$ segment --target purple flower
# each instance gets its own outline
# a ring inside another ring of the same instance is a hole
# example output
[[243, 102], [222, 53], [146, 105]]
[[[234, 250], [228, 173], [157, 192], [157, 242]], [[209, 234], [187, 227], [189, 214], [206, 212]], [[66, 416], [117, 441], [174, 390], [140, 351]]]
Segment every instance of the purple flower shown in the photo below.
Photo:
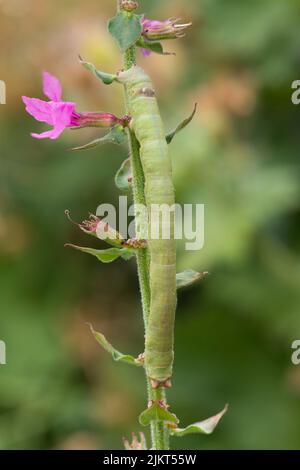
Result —
[[79, 116], [75, 111], [75, 103], [71, 102], [65, 102], [61, 100], [62, 94], [62, 90], [61, 85], [58, 79], [47, 72], [43, 72], [43, 91], [50, 101], [45, 101], [35, 98], [30, 98], [22, 95], [22, 100], [26, 107], [26, 111], [37, 120], [48, 124], [54, 128], [41, 134], [33, 133], [31, 134], [33, 138], [42, 139], [47, 138], [54, 139], [58, 138], [65, 128], [73, 126], [74, 124], [73, 120]]
[[143, 31], [143, 35], [147, 40], [154, 41], [158, 41], [168, 39], [174, 39], [183, 37], [186, 29], [191, 25], [191, 23], [183, 24], [178, 24], [179, 19], [173, 18], [163, 21], [151, 20], [143, 17], [142, 21]]
[[44, 101], [39, 99], [22, 96], [22, 100], [26, 107], [26, 111], [38, 121], [47, 123], [53, 128], [40, 134], [32, 133], [32, 137], [39, 139], [49, 138], [52, 139], [57, 139], [66, 128], [73, 127], [111, 127], [117, 124], [126, 127], [131, 119], [127, 116], [121, 119], [110, 113], [101, 113], [95, 112], [77, 113], [75, 109], [75, 103], [62, 101], [62, 88], [59, 80], [47, 72], [43, 72], [43, 91], [50, 101]]

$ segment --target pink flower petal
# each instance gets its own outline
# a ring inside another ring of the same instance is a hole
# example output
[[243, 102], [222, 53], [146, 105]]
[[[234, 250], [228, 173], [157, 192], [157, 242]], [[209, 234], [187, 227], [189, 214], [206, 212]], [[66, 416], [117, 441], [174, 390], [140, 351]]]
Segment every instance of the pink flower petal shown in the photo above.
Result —
[[43, 91], [44, 93], [50, 100], [58, 102], [61, 101], [62, 95], [62, 88], [60, 82], [56, 77], [52, 75], [47, 72], [43, 72]]
[[22, 96], [22, 100], [26, 107], [26, 111], [37, 120], [41, 122], [44, 122], [50, 125], [53, 125], [52, 111], [50, 103], [43, 101], [39, 99], [26, 97], [27, 96]]
[[155, 20], [152, 20], [144, 18], [142, 21], [143, 26], [144, 30], [150, 28], [154, 28], [152, 29], [159, 28], [163, 27], [165, 23], [168, 23], [168, 21], [164, 22], [159, 21]]
[[143, 56], [145, 57], [149, 57], [151, 54], [151, 50], [143, 48], [141, 50]]
[[40, 134], [34, 133], [31, 134], [33, 138], [42, 139], [48, 138], [53, 139], [57, 139], [65, 129], [71, 125], [72, 116], [75, 111], [75, 103], [69, 102], [50, 102], [52, 117], [53, 129], [47, 131]]
[[70, 126], [71, 125], [72, 117], [73, 113], [75, 113], [75, 103], [71, 102], [60, 102], [56, 103], [52, 102], [51, 104], [52, 110], [53, 124], [54, 126], [58, 126], [62, 125], [66, 127]]
[[65, 128], [64, 127], [60, 129], [52, 129], [48, 131], [44, 132], [40, 134], [35, 133], [31, 133], [31, 136], [37, 139], [44, 139], [48, 138], [53, 139], [57, 139], [62, 132], [63, 132]]

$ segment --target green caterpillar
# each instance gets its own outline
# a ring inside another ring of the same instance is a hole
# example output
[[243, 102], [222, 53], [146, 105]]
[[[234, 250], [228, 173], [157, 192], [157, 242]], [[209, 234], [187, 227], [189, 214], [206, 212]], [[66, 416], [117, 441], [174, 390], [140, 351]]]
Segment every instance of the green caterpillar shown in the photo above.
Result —
[[[147, 376], [151, 379], [152, 387], [165, 386], [170, 386], [174, 354], [173, 349], [175, 312], [176, 306], [176, 249], [174, 237], [174, 213], [161, 224], [158, 218], [152, 219], [151, 215], [155, 216], [155, 207], [164, 206], [173, 210], [175, 202], [171, 161], [165, 136], [165, 132], [151, 80], [139, 66], [133, 66], [132, 68], [118, 74], [118, 81], [124, 84], [128, 98], [128, 110], [132, 120], [131, 126], [140, 145], [140, 154], [145, 180], [145, 194], [149, 220], [148, 225], [148, 243], [150, 255], [150, 287], [151, 291], [150, 312], [146, 327], [145, 350], [145, 365]], [[156, 232], [160, 235], [154, 239], [149, 235]], [[162, 230], [169, 234], [168, 238], [164, 240]]]

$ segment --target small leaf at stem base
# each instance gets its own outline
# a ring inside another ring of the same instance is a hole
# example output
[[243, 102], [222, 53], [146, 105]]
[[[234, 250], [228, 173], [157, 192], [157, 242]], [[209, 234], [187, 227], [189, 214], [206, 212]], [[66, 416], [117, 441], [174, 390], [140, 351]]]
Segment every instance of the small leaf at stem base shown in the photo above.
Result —
[[104, 136], [94, 140], [82, 146], [73, 148], [70, 150], [75, 151], [77, 151], [88, 150], [107, 143], [111, 143], [113, 144], [120, 145], [124, 142], [126, 137], [126, 133], [123, 127], [119, 125], [113, 127], [109, 133]]
[[110, 263], [121, 257], [126, 261], [133, 257], [135, 253], [135, 250], [130, 248], [112, 248], [104, 250], [100, 250], [87, 247], [82, 247], [75, 245], [69, 244], [64, 245], [71, 247], [83, 252], [94, 256], [103, 263]]
[[175, 414], [171, 413], [164, 405], [159, 402], [155, 401], [150, 407], [141, 413], [139, 417], [139, 421], [142, 426], [146, 426], [150, 425], [151, 421], [162, 421], [173, 424], [177, 424], [179, 421]]
[[201, 434], [206, 434], [208, 435], [212, 433], [218, 424], [219, 422], [226, 412], [228, 408], [227, 404], [224, 409], [219, 413], [203, 421], [194, 423], [190, 425], [185, 428], [176, 428], [170, 430], [171, 435], [174, 436], [181, 437], [190, 434], [200, 433]]
[[209, 274], [208, 272], [204, 272], [200, 273], [193, 270], [187, 270], [185, 271], [177, 274], [176, 277], [176, 283], [177, 289], [181, 289], [181, 288], [189, 286], [197, 282], [202, 279], [207, 275]]
[[193, 110], [192, 114], [187, 118], [182, 121], [175, 129], [175, 130], [170, 133], [166, 136], [166, 140], [168, 144], [170, 144], [177, 133], [178, 133], [186, 127], [192, 120], [195, 115], [197, 108], [197, 103], [196, 103]]
[[130, 158], [127, 158], [122, 164], [115, 177], [115, 183], [118, 189], [122, 190], [123, 191], [127, 191], [131, 188], [132, 175]]
[[175, 53], [169, 52], [165, 52], [161, 43], [157, 41], [148, 41], [144, 39], [146, 38], [141, 37], [138, 41], [136, 45], [142, 49], [145, 49], [158, 54], [163, 55], [175, 55]]
[[126, 355], [120, 352], [113, 347], [107, 340], [103, 334], [98, 332], [94, 330], [93, 326], [90, 323], [89, 325], [92, 333], [96, 340], [106, 351], [112, 355], [113, 359], [117, 362], [124, 362], [128, 364], [138, 366], [142, 366], [142, 363], [137, 359], [130, 355]]
[[80, 63], [89, 71], [93, 73], [97, 78], [101, 80], [104, 84], [109, 85], [113, 83], [117, 78], [117, 76], [115, 75], [100, 71], [96, 68], [94, 64], [91, 63], [86, 61], [80, 56], [79, 57]]

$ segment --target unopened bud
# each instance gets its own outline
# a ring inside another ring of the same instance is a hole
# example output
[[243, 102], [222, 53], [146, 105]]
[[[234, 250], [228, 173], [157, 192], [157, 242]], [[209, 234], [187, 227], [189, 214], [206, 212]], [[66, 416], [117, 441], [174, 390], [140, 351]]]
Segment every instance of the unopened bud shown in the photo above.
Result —
[[134, 0], [122, 0], [121, 3], [121, 10], [128, 11], [126, 12], [131, 12], [137, 9], [139, 6], [138, 2]]
[[142, 20], [143, 30], [143, 36], [147, 39], [151, 41], [158, 41], [163, 40], [180, 38], [185, 35], [185, 30], [193, 23], [179, 24], [180, 19], [176, 18], [172, 18], [165, 21], [160, 21], [152, 20], [145, 18]]
[[128, 239], [124, 244], [124, 246], [129, 247], [135, 249], [143, 249], [147, 248], [147, 241], [142, 239], [132, 238], [133, 239]]
[[119, 246], [123, 245], [124, 241], [125, 241], [121, 235], [106, 222], [94, 215], [90, 215], [89, 220], [85, 220], [78, 226], [84, 231], [91, 234], [104, 241], [115, 246]]
[[108, 223], [102, 220], [98, 217], [92, 214], [91, 213], [89, 219], [84, 221], [80, 223], [76, 223], [71, 219], [69, 211], [65, 211], [66, 214], [69, 220], [80, 228], [84, 232], [104, 241], [111, 245], [116, 246], [121, 246], [125, 243], [125, 239], [121, 235], [121, 234], [111, 227], [110, 227]]

